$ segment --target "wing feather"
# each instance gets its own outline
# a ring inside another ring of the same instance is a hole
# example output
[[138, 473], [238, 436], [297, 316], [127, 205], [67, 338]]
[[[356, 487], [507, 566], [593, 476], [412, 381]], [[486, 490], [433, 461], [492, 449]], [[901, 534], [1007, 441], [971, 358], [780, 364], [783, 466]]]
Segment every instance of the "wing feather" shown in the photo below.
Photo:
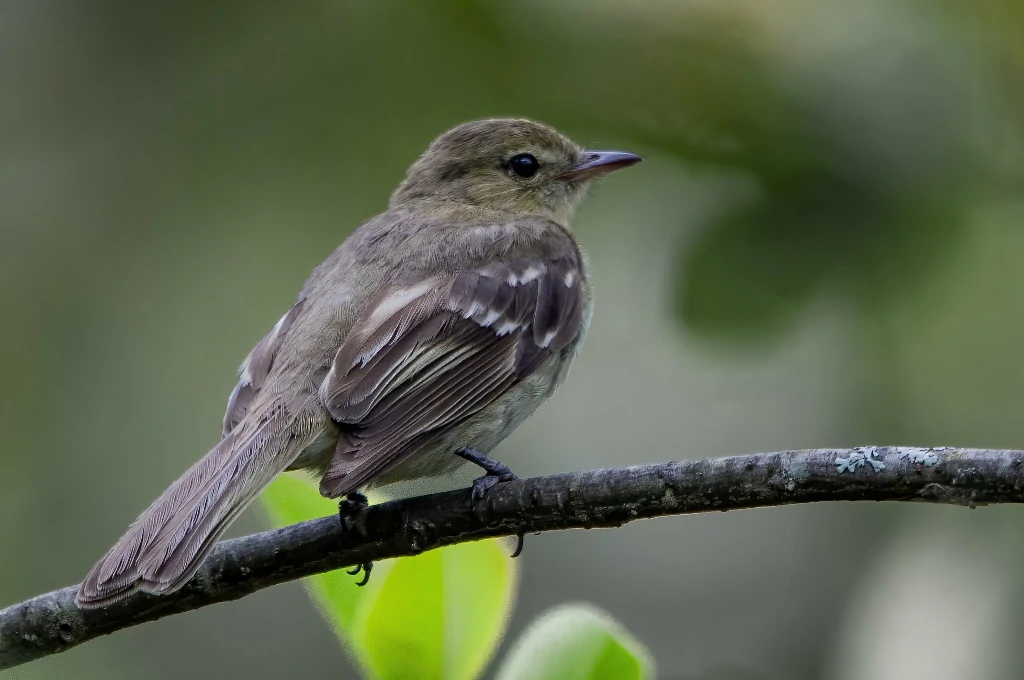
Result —
[[323, 495], [338, 497], [363, 486], [411, 453], [424, 439], [456, 426], [480, 411], [537, 368], [545, 358], [569, 345], [582, 330], [581, 272], [574, 250], [572, 255], [548, 258], [521, 258], [465, 271], [448, 278], [434, 278], [384, 291], [371, 306], [365, 321], [353, 329], [338, 351], [320, 391], [322, 401], [344, 430], [337, 451], [320, 484]]

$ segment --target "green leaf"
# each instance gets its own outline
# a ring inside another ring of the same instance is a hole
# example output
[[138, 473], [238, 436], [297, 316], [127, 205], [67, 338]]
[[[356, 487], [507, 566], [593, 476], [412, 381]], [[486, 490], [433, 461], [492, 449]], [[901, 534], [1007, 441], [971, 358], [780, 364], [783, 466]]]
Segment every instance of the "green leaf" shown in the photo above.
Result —
[[[490, 540], [449, 546], [413, 557], [377, 562], [368, 586], [356, 587], [357, 579], [340, 570], [304, 580], [308, 593], [369, 678], [384, 680], [424, 679], [467, 680], [478, 677], [493, 654], [506, 629], [517, 582], [517, 563], [510, 558], [506, 540]], [[282, 474], [260, 498], [274, 526], [281, 526], [338, 512], [336, 502], [323, 499], [316, 490], [296, 477]]]
[[[261, 505], [275, 528], [333, 514], [338, 512], [337, 502], [324, 498], [299, 477], [285, 474], [278, 477], [260, 496]], [[363, 589], [356, 586], [357, 578], [350, 576], [342, 569], [303, 580], [307, 591], [325, 617], [334, 625], [339, 637], [345, 640], [350, 630], [357, 603], [367, 595]]]
[[590, 605], [572, 604], [556, 608], [541, 616], [515, 644], [497, 676], [498, 680], [640, 680], [653, 677], [654, 664], [647, 650], [606, 613]]

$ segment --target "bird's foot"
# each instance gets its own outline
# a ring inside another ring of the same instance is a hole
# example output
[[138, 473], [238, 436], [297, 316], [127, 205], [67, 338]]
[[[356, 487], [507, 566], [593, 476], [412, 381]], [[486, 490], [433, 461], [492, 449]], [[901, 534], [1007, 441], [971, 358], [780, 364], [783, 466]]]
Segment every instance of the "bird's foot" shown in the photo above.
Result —
[[[482, 468], [486, 474], [474, 480], [472, 487], [471, 503], [474, 507], [493, 486], [501, 482], [520, 479], [507, 465], [480, 452], [467, 448], [463, 448], [456, 452], [458, 456]], [[524, 542], [524, 534], [517, 534], [517, 544], [511, 556], [515, 558], [521, 554]]]
[[[368, 506], [368, 500], [364, 495], [357, 492], [348, 494], [344, 499], [339, 502], [339, 517], [343, 531], [348, 532], [354, 529], [353, 516]], [[367, 562], [355, 566], [346, 572], [351, 575], [356, 575], [362, 572], [364, 577], [357, 583], [357, 587], [367, 585], [373, 566], [373, 562]]]
[[345, 572], [354, 576], [362, 572], [364, 577], [355, 584], [360, 587], [364, 586], [368, 583], [373, 567], [373, 562], [366, 562], [353, 567]]
[[499, 483], [518, 479], [517, 475], [505, 464], [473, 449], [464, 448], [456, 452], [458, 456], [482, 468], [487, 474], [474, 480], [472, 489], [471, 502], [475, 506], [492, 487]]

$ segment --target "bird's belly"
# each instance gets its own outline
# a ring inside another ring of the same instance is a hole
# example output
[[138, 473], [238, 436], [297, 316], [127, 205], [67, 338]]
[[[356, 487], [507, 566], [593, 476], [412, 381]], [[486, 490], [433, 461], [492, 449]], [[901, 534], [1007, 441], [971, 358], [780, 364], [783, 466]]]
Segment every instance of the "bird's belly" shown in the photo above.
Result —
[[339, 437], [339, 428], [327, 418], [325, 426], [302, 451], [296, 459], [286, 470], [290, 471], [309, 468], [321, 469], [325, 468], [334, 454]]

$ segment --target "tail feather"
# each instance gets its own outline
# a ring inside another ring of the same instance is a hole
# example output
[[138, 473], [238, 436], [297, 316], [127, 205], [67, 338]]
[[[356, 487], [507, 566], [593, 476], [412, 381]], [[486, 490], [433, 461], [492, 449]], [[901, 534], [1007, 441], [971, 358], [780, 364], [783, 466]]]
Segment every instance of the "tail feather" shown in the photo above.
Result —
[[253, 412], [207, 454], [175, 482], [131, 525], [126, 533], [93, 568], [79, 588], [75, 603], [84, 608], [100, 607], [125, 598], [137, 591], [159, 594], [172, 592], [182, 587], [196, 572], [220, 536], [272, 480], [292, 463], [301, 451], [303, 437], [297, 436], [295, 419], [283, 417], [283, 409], [270, 407], [261, 416]]

